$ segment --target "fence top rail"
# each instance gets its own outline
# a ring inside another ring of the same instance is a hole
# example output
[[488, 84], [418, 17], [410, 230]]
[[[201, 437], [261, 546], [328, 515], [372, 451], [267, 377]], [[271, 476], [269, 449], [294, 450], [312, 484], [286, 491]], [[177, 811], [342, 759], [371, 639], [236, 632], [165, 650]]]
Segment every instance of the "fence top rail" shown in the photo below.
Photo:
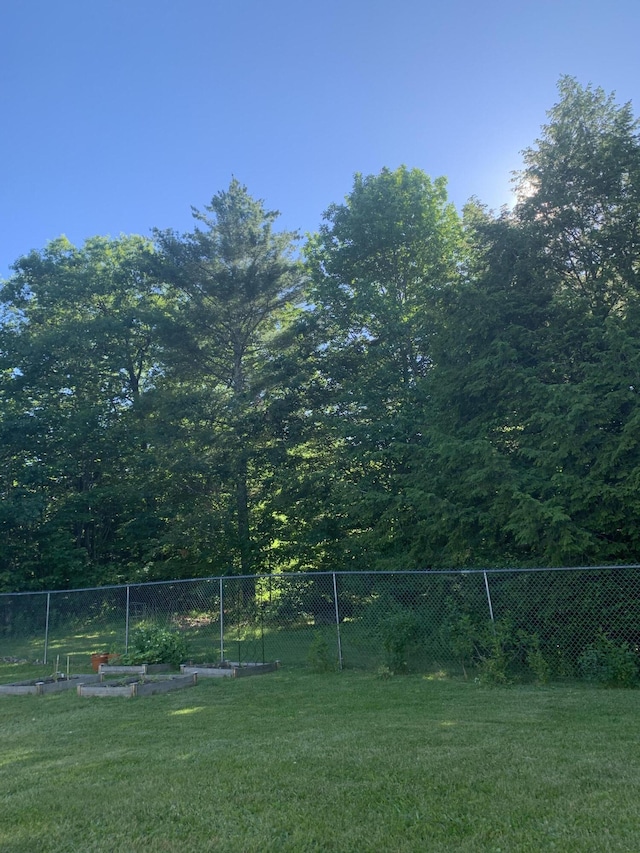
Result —
[[640, 564], [615, 564], [609, 565], [553, 567], [459, 568], [407, 570], [388, 570], [380, 571], [372, 570], [301, 572], [284, 572], [249, 575], [238, 575], [234, 574], [181, 579], [135, 582], [98, 586], [53, 590], [21, 591], [0, 593], [0, 598], [20, 596], [61, 595], [76, 593], [116, 590], [155, 586], [168, 586], [195, 583], [218, 583], [231, 580], [235, 581], [250, 579], [258, 580], [273, 579], [278, 580], [337, 576], [341, 577], [371, 575], [379, 576], [464, 575], [478, 574], [483, 575], [552, 572], [584, 572], [634, 570], [640, 569]]

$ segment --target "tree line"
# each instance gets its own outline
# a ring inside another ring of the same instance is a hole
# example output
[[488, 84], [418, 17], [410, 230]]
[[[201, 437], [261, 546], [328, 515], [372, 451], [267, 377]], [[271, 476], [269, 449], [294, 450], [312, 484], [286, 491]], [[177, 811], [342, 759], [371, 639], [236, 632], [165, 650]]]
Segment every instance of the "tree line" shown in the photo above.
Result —
[[631, 563], [640, 557], [640, 404], [640, 139], [632, 108], [600, 90], [565, 77], [539, 138], [524, 152], [514, 208], [494, 213], [473, 199], [459, 214], [447, 198], [446, 181], [405, 167], [356, 178], [344, 202], [330, 206], [317, 233], [304, 238], [277, 228], [277, 216], [235, 179], [195, 216], [191, 233], [155, 230], [151, 236], [93, 237], [77, 248], [63, 237], [17, 260], [0, 289], [0, 590], [24, 590], [235, 573]]

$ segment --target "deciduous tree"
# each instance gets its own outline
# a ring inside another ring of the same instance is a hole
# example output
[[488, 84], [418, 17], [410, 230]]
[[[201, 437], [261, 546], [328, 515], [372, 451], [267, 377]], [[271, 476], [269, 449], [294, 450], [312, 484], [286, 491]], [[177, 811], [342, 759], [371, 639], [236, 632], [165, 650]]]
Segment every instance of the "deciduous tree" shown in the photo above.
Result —
[[416, 480], [415, 459], [419, 456], [431, 415], [427, 379], [432, 366], [432, 348], [441, 298], [457, 280], [463, 255], [460, 222], [453, 206], [448, 202], [444, 178], [433, 181], [420, 170], [403, 168], [366, 177], [358, 175], [346, 203], [329, 208], [318, 237], [309, 249], [308, 260], [314, 283], [312, 298], [319, 330], [318, 369], [326, 390], [321, 419], [334, 449], [336, 472], [332, 472], [332, 503], [339, 504], [343, 535], [340, 545], [345, 566], [408, 567], [420, 559], [411, 550], [416, 513], [430, 483]]

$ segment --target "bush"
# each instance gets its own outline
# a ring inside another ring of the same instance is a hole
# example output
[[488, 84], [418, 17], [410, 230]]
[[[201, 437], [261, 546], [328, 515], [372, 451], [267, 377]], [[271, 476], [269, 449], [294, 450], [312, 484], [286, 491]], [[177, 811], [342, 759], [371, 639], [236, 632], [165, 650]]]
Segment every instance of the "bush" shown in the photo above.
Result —
[[165, 663], [177, 666], [188, 657], [188, 645], [184, 637], [177, 631], [152, 623], [141, 623], [132, 634], [129, 651], [121, 657], [122, 663], [136, 665], [146, 663], [150, 664]]
[[537, 634], [531, 634], [525, 639], [526, 647], [526, 661], [529, 668], [533, 674], [537, 684], [546, 684], [550, 680], [551, 672], [551, 667], [540, 646], [540, 641]]
[[451, 650], [455, 658], [459, 660], [465, 680], [468, 676], [467, 667], [477, 665], [486, 632], [486, 626], [481, 625], [468, 613], [459, 614], [453, 608], [450, 617], [444, 628], [445, 634], [445, 642]]
[[385, 654], [385, 663], [392, 673], [406, 672], [408, 665], [407, 657], [410, 647], [416, 643], [420, 636], [420, 624], [416, 615], [410, 611], [398, 611], [391, 613], [379, 622], [378, 628]]
[[638, 681], [638, 659], [636, 654], [627, 642], [616, 643], [605, 635], [601, 633], [595, 642], [587, 645], [577, 661], [581, 675], [587, 681], [609, 687], [634, 687]]
[[307, 664], [316, 672], [327, 672], [335, 670], [336, 666], [336, 662], [334, 657], [331, 652], [329, 644], [325, 637], [320, 633], [316, 633], [309, 647], [307, 655]]
[[514, 632], [510, 621], [504, 620], [486, 626], [484, 644], [479, 657], [479, 680], [484, 683], [502, 685], [511, 683], [514, 679], [513, 667], [514, 659]]
[[542, 648], [538, 634], [516, 628], [509, 617], [501, 620], [480, 622], [467, 613], [457, 615], [453, 612], [447, 628], [451, 649], [461, 664], [466, 679], [468, 666], [477, 667], [478, 681], [493, 684], [509, 684], [515, 681], [534, 679], [537, 684], [548, 683], [551, 673], [551, 667]]

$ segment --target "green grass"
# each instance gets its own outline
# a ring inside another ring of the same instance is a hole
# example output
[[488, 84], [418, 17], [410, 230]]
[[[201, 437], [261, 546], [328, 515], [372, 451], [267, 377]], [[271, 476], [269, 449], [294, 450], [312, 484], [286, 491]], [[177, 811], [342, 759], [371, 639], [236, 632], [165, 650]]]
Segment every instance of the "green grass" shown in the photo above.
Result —
[[[288, 666], [306, 666], [310, 646], [316, 637], [321, 636], [326, 640], [330, 653], [337, 663], [338, 647], [335, 625], [316, 626], [300, 624], [296, 626], [265, 626], [263, 632], [259, 626], [244, 627], [228, 626], [225, 631], [225, 659], [244, 662], [279, 660]], [[47, 664], [53, 667], [58, 657], [62, 670], [66, 665], [66, 660], [69, 655], [72, 667], [79, 671], [90, 666], [90, 654], [96, 651], [109, 651], [121, 653], [125, 651], [124, 625], [118, 622], [99, 624], [94, 622], [72, 628], [67, 625], [50, 634], [47, 649]], [[343, 661], [346, 668], [375, 670], [384, 662], [385, 654], [381, 639], [367, 626], [357, 622], [346, 622], [340, 625], [340, 636]], [[220, 656], [219, 623], [181, 631], [188, 644], [190, 659], [196, 662], [216, 662]], [[0, 646], [0, 656], [36, 661], [44, 659], [44, 636], [3, 637]], [[414, 649], [408, 656], [409, 668], [416, 673], [443, 667], [457, 675], [463, 673], [459, 662], [428, 646], [423, 649]]]
[[[194, 689], [140, 699], [81, 699], [67, 692], [43, 697], [0, 696], [0, 850], [6, 853], [65, 851], [128, 853], [167, 851], [237, 851], [241, 853], [408, 851], [632, 851], [638, 849], [640, 781], [637, 729], [640, 692], [572, 686], [491, 688], [461, 681], [413, 676], [382, 679], [356, 672], [321, 675], [283, 669], [276, 673], [247, 679], [204, 680]], [[0, 666], [1, 682], [33, 677], [35, 667]]]
[[[262, 633], [259, 626], [240, 630], [233, 625], [225, 630], [225, 657], [230, 660], [253, 661], [272, 661], [277, 660], [286, 661], [287, 665], [305, 666], [309, 647], [317, 633], [324, 636], [337, 660], [337, 642], [335, 626], [266, 627]], [[125, 651], [124, 625], [118, 622], [98, 625], [94, 622], [74, 629], [66, 625], [49, 636], [47, 650], [47, 663], [53, 666], [57, 657], [64, 665], [68, 654], [75, 669], [89, 666], [91, 653], [97, 651], [112, 651], [121, 653]], [[342, 649], [345, 662], [349, 667], [374, 668], [382, 659], [382, 651], [360, 625], [346, 624], [341, 627]], [[181, 631], [188, 643], [190, 659], [200, 662], [216, 662], [220, 656], [220, 643], [219, 624]], [[0, 655], [33, 661], [44, 659], [44, 635], [25, 637], [2, 637]], [[136, 629], [133, 623], [131, 633]]]

